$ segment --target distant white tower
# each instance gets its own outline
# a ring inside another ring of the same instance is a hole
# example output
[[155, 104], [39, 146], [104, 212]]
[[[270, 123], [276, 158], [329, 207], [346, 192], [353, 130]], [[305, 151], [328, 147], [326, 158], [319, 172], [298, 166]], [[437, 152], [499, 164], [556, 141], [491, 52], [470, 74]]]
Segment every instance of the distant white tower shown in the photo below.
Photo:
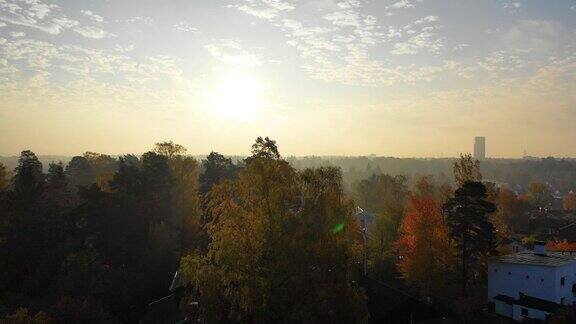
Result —
[[485, 150], [486, 141], [484, 136], [477, 136], [476, 138], [475, 136], [474, 151], [474, 158], [478, 160], [481, 160], [485, 159], [486, 155]]

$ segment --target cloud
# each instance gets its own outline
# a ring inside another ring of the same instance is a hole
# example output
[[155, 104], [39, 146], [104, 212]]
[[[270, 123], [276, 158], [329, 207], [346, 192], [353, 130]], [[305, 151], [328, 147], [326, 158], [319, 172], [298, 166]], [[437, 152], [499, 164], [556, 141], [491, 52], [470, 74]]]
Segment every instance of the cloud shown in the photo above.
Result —
[[470, 45], [468, 44], [457, 44], [459, 45], [455, 45], [452, 49], [452, 51], [456, 51], [454, 52], [460, 51], [466, 48], [470, 47]]
[[291, 3], [286, 1], [276, 0], [237, 0], [235, 4], [228, 5], [228, 7], [237, 9], [250, 15], [263, 19], [270, 20], [276, 17], [283, 12], [288, 12], [292, 11], [296, 7]]
[[198, 31], [198, 29], [185, 21], [181, 21], [173, 26], [174, 30], [182, 32], [191, 33], [197, 33]]
[[114, 35], [100, 28], [91, 26], [80, 26], [82, 27], [75, 28], [74, 31], [83, 36], [89, 38], [96, 39], [100, 39], [108, 37], [115, 36]]
[[435, 22], [439, 20], [438, 16], [430, 15], [423, 18], [419, 19], [414, 22], [414, 25], [420, 25]]
[[224, 40], [217, 43], [205, 45], [204, 47], [213, 57], [222, 62], [228, 64], [238, 67], [253, 67], [263, 65], [263, 59], [261, 55], [250, 53], [242, 48], [238, 42], [230, 40]]
[[100, 23], [104, 22], [104, 18], [101, 16], [96, 14], [89, 10], [81, 10], [81, 12], [82, 14], [90, 19], [95, 22]]
[[433, 53], [437, 53], [444, 47], [443, 39], [436, 36], [435, 29], [434, 27], [424, 27], [421, 31], [404, 42], [399, 42], [395, 44], [391, 53], [397, 55], [409, 55], [416, 54], [423, 50]]
[[18, 38], [26, 36], [26, 33], [22, 32], [13, 32], [9, 33], [10, 36], [14, 38]]
[[[52, 4], [46, 4], [38, 0], [28, 0], [24, 1], [8, 0], [2, 0], [0, 3], [0, 21], [11, 24], [23, 26], [39, 30], [54, 35], [60, 34], [65, 30], [72, 30], [85, 37], [98, 39], [113, 35], [98, 27], [87, 25], [82, 25], [76, 20], [62, 14], [61, 9], [58, 5]], [[94, 22], [100, 23], [104, 21], [102, 17], [88, 10], [82, 10], [81, 13], [89, 18]]]
[[360, 1], [358, 0], [344, 0], [346, 1], [342, 1], [337, 4], [339, 8], [344, 9], [350, 9], [360, 7]]
[[[40, 105], [50, 104], [72, 106], [92, 99], [94, 107], [100, 106], [103, 101], [133, 107], [144, 105], [173, 106], [183, 98], [188, 98], [196, 86], [195, 81], [185, 78], [179, 66], [182, 62], [175, 57], [154, 55], [136, 59], [128, 55], [126, 49], [102, 50], [73, 45], [57, 45], [42, 41], [20, 38], [6, 40], [0, 49], [0, 90], [3, 94], [3, 99], [14, 98], [13, 102], [27, 103], [34, 100]], [[51, 83], [49, 78], [53, 75], [64, 76], [63, 82]], [[19, 71], [28, 71], [24, 75]]]
[[131, 23], [142, 23], [142, 24], [150, 26], [154, 24], [154, 20], [152, 17], [146, 16], [134, 16], [127, 19], [126, 22]]
[[562, 47], [566, 44], [573, 43], [575, 39], [573, 35], [571, 36], [569, 32], [565, 32], [564, 28], [560, 22], [550, 20], [524, 19], [516, 22], [508, 29], [501, 33], [501, 40], [506, 49], [515, 49], [528, 50], [542, 52], [553, 52], [557, 49]]
[[502, 6], [505, 10], [511, 13], [517, 13], [521, 7], [521, 3], [516, 1], [505, 1]]
[[64, 15], [58, 14], [52, 17], [52, 13], [59, 10], [59, 6], [52, 4], [48, 5], [36, 0], [19, 1], [9, 0], [0, 1], [0, 20], [6, 23], [28, 27], [40, 30], [52, 34], [58, 34], [67, 27], [61, 23], [64, 19], [68, 19]]
[[416, 3], [422, 2], [422, 0], [401, 0], [396, 2], [395, 2], [391, 5], [387, 6], [388, 9], [403, 9], [414, 8], [416, 7]]

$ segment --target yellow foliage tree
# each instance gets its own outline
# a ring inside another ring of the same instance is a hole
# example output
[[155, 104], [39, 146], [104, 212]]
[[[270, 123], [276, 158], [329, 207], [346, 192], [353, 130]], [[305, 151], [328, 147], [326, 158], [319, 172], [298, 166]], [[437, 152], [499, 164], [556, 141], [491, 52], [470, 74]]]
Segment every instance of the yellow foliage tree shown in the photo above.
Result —
[[[207, 206], [214, 218], [208, 226], [211, 243], [206, 254], [195, 252], [183, 258], [181, 269], [194, 285], [205, 317], [215, 321], [223, 319], [252, 322], [334, 322], [338, 321], [351, 322], [365, 321], [367, 317], [365, 296], [361, 290], [352, 284], [352, 268], [358, 260], [361, 247], [355, 222], [353, 205], [344, 196], [339, 169], [325, 168], [297, 172], [275, 152], [275, 144], [259, 141], [254, 153], [236, 179], [214, 186], [208, 195]], [[267, 152], [257, 151], [260, 146]]]

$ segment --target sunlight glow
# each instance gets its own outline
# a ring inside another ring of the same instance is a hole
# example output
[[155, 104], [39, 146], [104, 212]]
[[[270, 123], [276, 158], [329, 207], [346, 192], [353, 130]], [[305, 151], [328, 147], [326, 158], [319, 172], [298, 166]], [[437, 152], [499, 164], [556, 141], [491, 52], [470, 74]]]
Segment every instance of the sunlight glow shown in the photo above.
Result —
[[254, 119], [262, 106], [262, 98], [263, 86], [257, 79], [250, 75], [239, 73], [235, 73], [229, 75], [222, 80], [218, 85], [208, 96], [207, 104], [209, 109], [220, 117], [235, 119], [241, 121], [250, 121]]

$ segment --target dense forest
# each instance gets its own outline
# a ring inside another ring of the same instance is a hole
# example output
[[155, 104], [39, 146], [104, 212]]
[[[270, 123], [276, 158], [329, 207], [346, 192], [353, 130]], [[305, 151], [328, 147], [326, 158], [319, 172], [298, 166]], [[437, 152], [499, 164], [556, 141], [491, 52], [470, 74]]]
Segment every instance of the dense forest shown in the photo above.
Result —
[[[345, 188], [350, 193], [354, 183], [373, 175], [388, 174], [393, 176], [400, 175], [406, 176], [409, 180], [417, 179], [421, 176], [433, 176], [436, 182], [441, 183], [445, 181], [454, 182], [452, 167], [457, 158], [403, 158], [372, 156], [360, 156], [356, 157], [336, 156], [327, 157], [319, 156], [307, 156], [303, 157], [289, 156], [284, 159], [298, 170], [321, 167], [336, 167], [341, 169]], [[519, 193], [525, 192], [531, 182], [540, 182], [548, 185], [550, 190], [559, 195], [564, 195], [572, 191], [576, 191], [576, 160], [568, 158], [539, 158], [528, 157], [521, 159], [487, 159], [480, 162], [484, 178], [510, 188]], [[55, 161], [69, 162], [72, 157], [64, 156], [39, 156], [46, 171], [50, 162]], [[17, 165], [19, 157], [0, 157], [0, 162], [12, 171]], [[226, 156], [234, 162], [242, 161], [246, 156]], [[207, 156], [195, 155], [196, 160], [203, 160]]]
[[[367, 322], [375, 319], [366, 285], [358, 283], [363, 277], [402, 287], [403, 291], [418, 295], [439, 308], [448, 309], [454, 318], [471, 320], [470, 308], [483, 303], [486, 257], [506, 252], [501, 244], [527, 222], [525, 212], [550, 205], [554, 197], [549, 185], [531, 180], [522, 195], [507, 187], [482, 183], [483, 173], [505, 175], [514, 162], [499, 165], [497, 161], [479, 163], [468, 155], [456, 160], [421, 161], [447, 170], [444, 179], [427, 173], [426, 168], [416, 167], [405, 175], [384, 172], [386, 159], [365, 160], [370, 167], [350, 178], [347, 190], [337, 161], [283, 159], [274, 140], [258, 137], [249, 157], [233, 160], [214, 151], [199, 162], [178, 144], [163, 141], [141, 156], [127, 155], [116, 157], [90, 152], [70, 159], [67, 164], [52, 161], [46, 169], [32, 151], [22, 151], [14, 170], [0, 166], [0, 323], [68, 323], [87, 322], [138, 323], [150, 310], [150, 303], [169, 294], [176, 271], [184, 289], [178, 299], [180, 311], [203, 322]], [[570, 160], [520, 161], [514, 170], [548, 170], [530, 173], [529, 179], [569, 179], [575, 170]], [[565, 195], [564, 209], [576, 210], [576, 195]], [[358, 217], [358, 205], [371, 214], [370, 224]], [[355, 167], [346, 165], [344, 175]], [[354, 160], [346, 157], [340, 165]]]

